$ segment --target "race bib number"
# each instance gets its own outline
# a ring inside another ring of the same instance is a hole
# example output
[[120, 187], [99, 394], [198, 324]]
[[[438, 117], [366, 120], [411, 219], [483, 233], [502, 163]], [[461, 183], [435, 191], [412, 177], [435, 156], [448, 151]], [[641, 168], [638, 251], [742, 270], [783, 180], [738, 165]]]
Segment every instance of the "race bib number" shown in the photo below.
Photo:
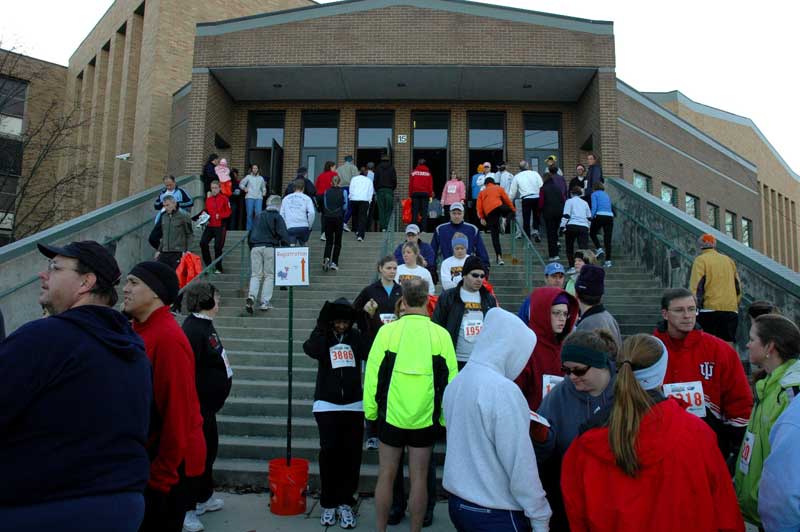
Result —
[[550, 427], [551, 426], [546, 418], [536, 413], [537, 412], [530, 411], [530, 420], [546, 427]]
[[354, 353], [350, 345], [341, 343], [333, 346], [329, 349], [332, 369], [337, 369], [347, 367], [355, 367], [355, 360]]
[[470, 341], [474, 341], [480, 332], [482, 328], [482, 320], [467, 320], [464, 325], [464, 335], [466, 339]]
[[553, 375], [546, 374], [541, 378], [543, 379], [542, 390], [542, 396], [543, 398], [557, 385], [564, 380], [564, 377]]
[[452, 194], [456, 193], [456, 185], [448, 185], [447, 188], [447, 192], [450, 194]]
[[744, 474], [748, 474], [749, 470], [749, 466], [752, 456], [753, 449], [755, 442], [755, 437], [754, 433], [747, 431], [743, 441], [742, 450], [739, 464], [739, 468]]
[[701, 381], [693, 381], [689, 382], [664, 384], [663, 388], [665, 395], [675, 397], [684, 401], [689, 404], [687, 411], [699, 417], [706, 417], [706, 405]]
[[226, 351], [223, 348], [221, 355], [222, 358], [225, 365], [227, 377], [230, 378], [233, 376], [233, 371], [228, 359]]
[[384, 325], [392, 322], [397, 320], [397, 316], [395, 314], [391, 313], [382, 313], [384, 314], [379, 314], [379, 318], [382, 324]]

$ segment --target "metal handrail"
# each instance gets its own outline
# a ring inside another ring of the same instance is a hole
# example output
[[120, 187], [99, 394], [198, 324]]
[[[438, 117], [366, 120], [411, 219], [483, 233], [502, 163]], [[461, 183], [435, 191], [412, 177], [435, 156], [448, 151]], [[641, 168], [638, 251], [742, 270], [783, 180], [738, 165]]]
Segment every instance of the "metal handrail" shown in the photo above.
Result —
[[[119, 241], [126, 236], [141, 229], [152, 222], [152, 220], [148, 215], [148, 218], [138, 224], [115, 236], [106, 239], [101, 245], [106, 246]], [[38, 274], [23, 282], [0, 293], [0, 299], [7, 297], [39, 280]], [[206, 196], [193, 196], [193, 202], [199, 199], [204, 199]]]
[[[400, 204], [397, 199], [393, 199], [393, 208], [386, 231], [384, 236], [381, 254], [378, 258], [379, 260], [388, 255], [391, 254], [391, 245], [394, 239], [394, 234], [396, 230], [398, 217], [397, 216], [398, 208]], [[379, 278], [380, 274], [376, 272], [376, 277]]]
[[[241, 252], [240, 259], [243, 266], [244, 264], [244, 258], [246, 255], [244, 243], [245, 243], [248, 237], [248, 233], [245, 233], [232, 247], [225, 251], [218, 257], [216, 258], [197, 275], [179, 290], [179, 295], [184, 293], [188, 286], [199, 279], [202, 279], [210, 275], [211, 273], [221, 261], [235, 250], [241, 246]], [[240, 269], [240, 288], [243, 286], [245, 273], [245, 269], [244, 266]]]

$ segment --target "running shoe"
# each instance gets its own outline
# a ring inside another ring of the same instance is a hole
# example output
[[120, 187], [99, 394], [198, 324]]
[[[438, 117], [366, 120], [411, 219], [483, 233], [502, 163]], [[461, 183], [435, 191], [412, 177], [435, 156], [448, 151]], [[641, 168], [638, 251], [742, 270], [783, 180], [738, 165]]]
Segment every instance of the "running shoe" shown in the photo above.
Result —
[[322, 513], [320, 518], [320, 522], [321, 526], [332, 526], [336, 525], [337, 519], [337, 513], [335, 508], [322, 508]]
[[339, 524], [342, 529], [352, 529], [356, 528], [357, 523], [356, 518], [351, 507], [348, 505], [340, 505], [337, 511], [339, 519]]

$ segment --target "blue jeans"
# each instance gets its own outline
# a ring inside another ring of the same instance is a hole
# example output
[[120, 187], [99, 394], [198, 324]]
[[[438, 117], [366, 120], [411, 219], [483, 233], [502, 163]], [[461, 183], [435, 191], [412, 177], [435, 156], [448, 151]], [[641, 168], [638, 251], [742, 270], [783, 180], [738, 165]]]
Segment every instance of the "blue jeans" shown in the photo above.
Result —
[[262, 199], [255, 199], [245, 198], [246, 210], [246, 230], [250, 230], [262, 211]]
[[68, 532], [74, 531], [91, 532], [136, 532], [144, 516], [145, 504], [143, 494], [136, 492], [124, 492], [115, 494], [90, 496], [46, 502], [26, 506], [0, 507], [0, 527], [4, 530], [16, 530], [30, 532], [50, 532], [56, 530]]
[[523, 511], [490, 509], [467, 501], [450, 493], [449, 498], [449, 514], [452, 522], [458, 532], [528, 532], [532, 530], [530, 520], [525, 516]]
[[307, 243], [311, 233], [311, 229], [306, 227], [295, 227], [291, 228], [288, 228], [287, 231], [289, 235], [291, 244], [303, 244]]

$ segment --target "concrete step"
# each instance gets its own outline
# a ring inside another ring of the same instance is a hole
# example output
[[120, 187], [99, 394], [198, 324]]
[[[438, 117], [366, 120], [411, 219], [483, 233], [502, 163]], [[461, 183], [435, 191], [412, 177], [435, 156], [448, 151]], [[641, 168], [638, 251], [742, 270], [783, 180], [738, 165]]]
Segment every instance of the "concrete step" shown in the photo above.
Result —
[[[235, 379], [230, 393], [234, 396], [261, 397], [267, 397], [284, 398], [288, 397], [288, 383], [285, 376], [283, 380], [279, 379], [271, 380], [249, 380], [241, 378]], [[313, 399], [315, 388], [314, 381], [299, 381], [294, 378], [293, 383], [292, 397], [299, 399]]]
[[[235, 374], [237, 379], [266, 381], [281, 380], [288, 380], [288, 371], [286, 365], [278, 366], [232, 365]], [[299, 365], [293, 365], [293, 382], [315, 383], [317, 374], [317, 362], [309, 358], [313, 362], [313, 366]]]
[[[220, 415], [238, 416], [279, 417], [285, 419], [288, 408], [286, 398], [264, 397], [229, 396], [226, 401]], [[292, 415], [297, 417], [310, 416], [312, 409], [313, 400], [307, 399], [293, 399], [292, 406]]]

